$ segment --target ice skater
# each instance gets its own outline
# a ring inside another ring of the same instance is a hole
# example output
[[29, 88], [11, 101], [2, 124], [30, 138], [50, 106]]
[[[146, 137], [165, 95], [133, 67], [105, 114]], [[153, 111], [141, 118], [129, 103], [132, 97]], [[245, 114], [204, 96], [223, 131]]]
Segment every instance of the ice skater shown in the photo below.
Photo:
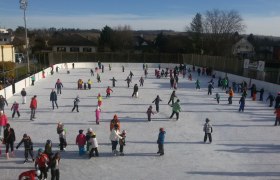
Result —
[[121, 134], [119, 135], [123, 138], [121, 139], [119, 139], [120, 148], [120, 152], [119, 150], [120, 153], [120, 156], [124, 156], [123, 150], [125, 145], [126, 145], [125, 138], [126, 140], [126, 130], [123, 130]]
[[141, 86], [143, 87], [144, 79], [141, 75], [140, 81], [139, 79], [140, 85]]
[[79, 133], [76, 137], [76, 145], [78, 145], [79, 153], [80, 157], [81, 156], [85, 154], [85, 149], [84, 147], [86, 143], [86, 137], [84, 133], [83, 135], [83, 130], [79, 130]]
[[97, 75], [97, 82], [100, 83], [101, 83], [101, 78], [98, 72]]
[[100, 93], [99, 93], [97, 98], [98, 102], [99, 103], [97, 103], [99, 107], [101, 107], [103, 99]]
[[173, 91], [170, 97], [170, 100], [168, 102], [169, 105], [171, 101], [172, 103], [173, 105], [174, 103], [175, 96], [177, 99], [176, 93], [175, 95], [176, 91]]
[[78, 110], [80, 101], [79, 98], [79, 96], [77, 96], [74, 100], [74, 107], [72, 109], [72, 113], [76, 108], [77, 112], [79, 112], [79, 108]]
[[214, 89], [213, 85], [214, 84], [210, 83], [208, 85], [208, 95], [212, 95], [212, 89]]
[[16, 147], [17, 150], [21, 145], [23, 142], [24, 144], [24, 154], [25, 158], [24, 163], [28, 162], [28, 154], [29, 154], [32, 160], [32, 162], [34, 162], [33, 147], [33, 143], [30, 137], [28, 136], [26, 135], [28, 134], [24, 134], [22, 139]]
[[35, 119], [35, 115], [37, 107], [37, 98], [36, 100], [37, 96], [35, 95], [34, 95], [31, 100], [30, 105], [31, 113], [30, 120], [34, 121], [32, 120]]
[[128, 76], [125, 81], [127, 81], [127, 85], [129, 89], [130, 86], [131, 81], [132, 82], [131, 78]]
[[87, 83], [88, 85], [88, 89], [91, 89], [92, 83], [93, 83], [89, 78]]
[[138, 85], [136, 84], [135, 83], [133, 92], [132, 97], [136, 97], [137, 99], [138, 95]]
[[18, 116], [19, 119], [20, 115], [19, 109], [19, 105], [15, 100], [11, 108], [11, 111], [13, 111], [12, 116], [13, 119], [15, 115], [16, 112]]
[[278, 125], [279, 127], [280, 123], [280, 108], [276, 108], [275, 112], [273, 113], [276, 114], [276, 117], [274, 126], [277, 126]]
[[93, 69], [90, 69], [91, 76], [94, 76], [94, 73]]
[[99, 106], [98, 105], [95, 111], [96, 119], [96, 124], [99, 124], [100, 120], [100, 118], [101, 110]]
[[148, 121], [151, 121], [151, 115], [154, 115], [154, 113], [152, 109], [152, 106], [148, 106], [150, 107], [148, 108], [146, 113], [148, 117]]
[[181, 111], [181, 107], [179, 103], [180, 101], [178, 98], [177, 101], [173, 104], [172, 105], [172, 113], [169, 119], [172, 119], [174, 115], [175, 113], [176, 115], [176, 119], [178, 122], [179, 118], [179, 112]]
[[158, 139], [157, 142], [158, 146], [158, 150], [157, 154], [160, 154], [160, 156], [164, 155], [164, 144], [166, 131], [165, 133], [164, 128], [160, 128], [159, 131]]
[[43, 154], [43, 150], [44, 149], [40, 148], [38, 150], [38, 156], [36, 157], [35, 164], [35, 168], [40, 170], [41, 172], [40, 176], [39, 177], [40, 180], [42, 179], [46, 180], [48, 176], [48, 168], [49, 160], [48, 156], [44, 153]]
[[50, 100], [52, 103], [52, 107], [54, 111], [54, 103], [56, 106], [58, 110], [57, 98], [57, 95], [55, 91], [54, 90], [53, 88], [52, 91], [50, 94]]
[[273, 95], [270, 93], [269, 94], [266, 100], [267, 101], [268, 99], [270, 103], [269, 106], [270, 107], [274, 106], [273, 105], [274, 99], [275, 99]]
[[198, 79], [195, 84], [196, 84], [196, 89], [200, 89], [200, 81]]
[[156, 106], [156, 110], [158, 114], [159, 112], [159, 102], [162, 101], [159, 96], [158, 94], [157, 96], [152, 103], [155, 103]]
[[60, 151], [65, 151], [66, 149], [67, 144], [66, 137], [66, 132], [64, 127], [64, 123], [63, 125], [60, 121], [57, 126], [57, 133], [59, 136], [59, 140], [60, 144], [59, 142]]
[[207, 122], [204, 124], [203, 130], [205, 133], [204, 138], [204, 142], [205, 144], [207, 140], [207, 136], [209, 138], [209, 142], [212, 143], [212, 135], [211, 134], [213, 131], [212, 125], [209, 123], [210, 121], [207, 117], [205, 121]]
[[61, 94], [61, 90], [63, 87], [63, 85], [61, 81], [59, 80], [61, 79], [57, 79], [57, 81], [55, 85], [55, 88], [57, 88], [57, 94]]
[[98, 142], [96, 137], [96, 133], [95, 133], [92, 131], [90, 135], [90, 137], [89, 141], [91, 145], [90, 144], [89, 150], [90, 148], [89, 155], [89, 160], [91, 157], [95, 157], [93, 156], [97, 157], [99, 156], [98, 147]]
[[9, 153], [9, 149], [11, 149], [11, 156], [13, 157], [15, 156], [14, 151], [14, 143], [16, 139], [14, 129], [10, 127], [10, 124], [8, 123], [7, 122], [6, 127], [4, 131], [4, 137], [3, 141], [5, 142], [6, 148], [6, 158], [8, 159], [10, 158]]
[[113, 130], [111, 131], [110, 138], [112, 146], [112, 152], [115, 157], [118, 153], [117, 148], [117, 147], [119, 139], [120, 139], [124, 138], [120, 136], [120, 133], [118, 129], [118, 125], [115, 125]]
[[8, 107], [8, 103], [6, 99], [1, 95], [0, 96], [0, 111], [1, 109], [4, 113], [4, 108], [6, 104]]
[[245, 98], [246, 97], [242, 96], [239, 101], [240, 107], [239, 108], [239, 112], [242, 112], [240, 111], [244, 112], [245, 102]]
[[22, 104], [26, 104], [26, 98], [27, 94], [25, 88], [23, 88], [21, 92], [22, 100]]
[[112, 82], [112, 87], [115, 87], [115, 83], [118, 81], [113, 77], [114, 78], [110, 79]]
[[219, 105], [220, 101], [220, 97], [219, 93], [216, 93], [214, 100], [215, 98], [217, 102]]

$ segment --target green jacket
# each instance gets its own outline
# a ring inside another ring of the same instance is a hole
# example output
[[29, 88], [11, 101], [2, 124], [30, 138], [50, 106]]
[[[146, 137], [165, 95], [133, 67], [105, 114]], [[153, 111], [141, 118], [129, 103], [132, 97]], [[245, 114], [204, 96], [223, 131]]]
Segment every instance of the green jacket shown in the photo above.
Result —
[[177, 102], [175, 102], [172, 106], [173, 108], [172, 109], [173, 111], [178, 113], [179, 112], [181, 111], [181, 107], [179, 103]]

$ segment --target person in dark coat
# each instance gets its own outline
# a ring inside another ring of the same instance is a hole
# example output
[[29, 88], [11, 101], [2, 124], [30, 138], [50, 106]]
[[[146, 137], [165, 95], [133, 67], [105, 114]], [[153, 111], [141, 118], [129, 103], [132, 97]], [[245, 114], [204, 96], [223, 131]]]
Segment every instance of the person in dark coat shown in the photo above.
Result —
[[152, 103], [155, 103], [156, 107], [157, 114], [159, 111], [159, 102], [162, 101], [159, 96], [158, 94], [157, 96]]
[[210, 121], [207, 117], [206, 119], [206, 123], [204, 124], [203, 131], [205, 132], [204, 139], [204, 143], [206, 143], [207, 139], [208, 136], [210, 143], [212, 143], [212, 135], [211, 134], [213, 131], [212, 125], [209, 123]]
[[278, 94], [276, 98], [275, 99], [275, 109], [279, 108], [280, 100], [280, 92], [278, 92]]
[[157, 142], [158, 146], [158, 150], [157, 154], [160, 154], [160, 156], [164, 155], [164, 143], [166, 131], [165, 133], [164, 128], [160, 128], [159, 131], [158, 139]]
[[61, 90], [63, 86], [62, 81], [61, 83], [60, 79], [57, 79], [57, 81], [55, 85], [55, 88], [57, 88], [57, 94], [61, 94]]
[[171, 101], [172, 103], [173, 104], [174, 104], [174, 100], [176, 96], [177, 97], [175, 93], [177, 91], [173, 91], [170, 97], [170, 99], [168, 103], [168, 105]]
[[23, 142], [24, 144], [24, 154], [25, 158], [24, 163], [28, 162], [28, 153], [32, 159], [33, 163], [34, 161], [33, 147], [33, 143], [30, 137], [28, 136], [26, 135], [28, 134], [24, 134], [22, 139], [18, 145], [16, 147], [17, 150], [21, 145]]
[[27, 94], [24, 87], [21, 92], [22, 100], [22, 104], [25, 104], [26, 102], [26, 96]]
[[125, 81], [127, 81], [128, 89], [130, 86], [131, 80], [132, 79], [128, 76]]
[[270, 93], [269, 94], [269, 95], [266, 100], [266, 101], [269, 100], [270, 102], [269, 108], [270, 107], [274, 106], [273, 105], [274, 99], [275, 99], [273, 95]]
[[261, 88], [259, 92], [260, 92], [260, 99], [258, 100], [263, 101], [264, 88]]
[[0, 96], [0, 111], [1, 109], [4, 113], [4, 109], [5, 103], [8, 107], [8, 103], [6, 99], [1, 95]]
[[77, 96], [74, 100], [74, 107], [72, 108], [72, 112], [76, 109], [78, 113], [79, 111], [78, 106], [80, 101], [79, 98], [79, 96]]
[[143, 86], [144, 81], [144, 77], [143, 79], [142, 75], [139, 81], [140, 82], [140, 86]]
[[212, 95], [212, 89], [214, 89], [213, 85], [214, 84], [210, 83], [208, 85], [208, 95]]
[[239, 113], [240, 111], [244, 112], [245, 102], [245, 98], [246, 97], [242, 96], [239, 101], [240, 106], [239, 109]]
[[55, 91], [54, 90], [53, 88], [52, 91], [50, 94], [50, 101], [52, 101], [52, 106], [54, 110], [54, 104], [55, 104], [58, 110], [57, 99], [57, 95]]
[[6, 146], [6, 157], [8, 160], [10, 156], [9, 155], [9, 150], [11, 147], [11, 155], [14, 156], [14, 143], [16, 139], [14, 129], [10, 127], [10, 124], [8, 123], [7, 122], [6, 127], [4, 131], [4, 143]]
[[132, 97], [138, 97], [138, 85], [136, 84], [135, 83], [133, 92]]
[[114, 78], [110, 79], [112, 82], [112, 87], [115, 87], [115, 83], [117, 80], [113, 77]]

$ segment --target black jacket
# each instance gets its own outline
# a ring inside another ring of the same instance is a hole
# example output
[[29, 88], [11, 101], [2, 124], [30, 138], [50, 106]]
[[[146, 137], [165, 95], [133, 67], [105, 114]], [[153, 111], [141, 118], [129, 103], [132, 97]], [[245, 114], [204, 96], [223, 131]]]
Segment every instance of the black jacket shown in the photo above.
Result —
[[52, 91], [50, 95], [50, 101], [57, 101], [57, 95], [55, 91]]
[[4, 139], [5, 143], [11, 143], [15, 141], [16, 140], [15, 133], [13, 127], [12, 129], [11, 127], [9, 132], [7, 127], [4, 131]]
[[20, 147], [23, 142], [24, 144], [24, 148], [27, 149], [31, 149], [32, 151], [33, 147], [33, 143], [30, 137], [29, 136], [26, 138], [22, 138], [22, 139], [18, 145], [15, 147], [18, 148]]

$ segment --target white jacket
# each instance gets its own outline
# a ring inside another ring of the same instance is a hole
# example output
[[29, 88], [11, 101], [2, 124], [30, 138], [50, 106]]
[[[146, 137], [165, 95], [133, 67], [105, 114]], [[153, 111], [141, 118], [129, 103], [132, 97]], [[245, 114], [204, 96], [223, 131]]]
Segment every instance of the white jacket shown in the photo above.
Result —
[[119, 141], [117, 140], [122, 139], [122, 137], [118, 134], [120, 134], [119, 130], [117, 130], [113, 129], [111, 132], [110, 136], [110, 140], [113, 141]]
[[91, 137], [89, 140], [89, 142], [91, 145], [90, 144], [90, 149], [95, 148], [99, 147], [98, 146], [98, 142], [96, 138]]

